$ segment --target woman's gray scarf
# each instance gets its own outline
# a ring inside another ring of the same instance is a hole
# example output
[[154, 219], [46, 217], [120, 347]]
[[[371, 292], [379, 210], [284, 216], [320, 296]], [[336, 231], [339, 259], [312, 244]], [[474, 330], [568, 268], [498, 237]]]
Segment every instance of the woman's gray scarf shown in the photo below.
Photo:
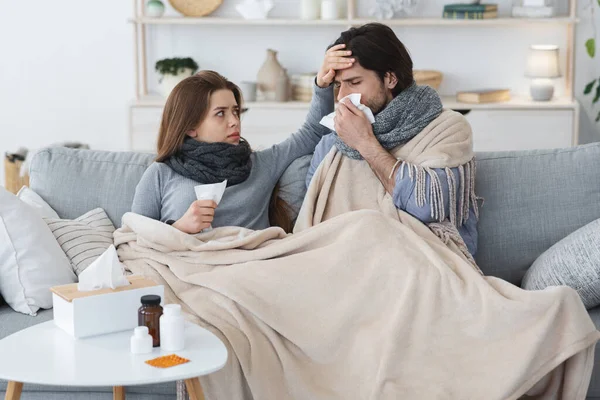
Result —
[[207, 143], [198, 141], [190, 137], [186, 137], [182, 146], [178, 152], [163, 162], [177, 173], [202, 184], [218, 183], [227, 180], [227, 186], [232, 186], [244, 182], [248, 177], [252, 167], [250, 156], [252, 151], [248, 143], [242, 139], [238, 145], [226, 143]]
[[[436, 91], [428, 86], [418, 86], [414, 83], [400, 93], [379, 113], [375, 117], [375, 121], [372, 125], [373, 131], [379, 142], [385, 149], [389, 150], [407, 142], [423, 130], [427, 125], [442, 113], [442, 102]], [[359, 160], [363, 158], [358, 151], [346, 145], [336, 134], [335, 144], [338, 150], [350, 158]]]

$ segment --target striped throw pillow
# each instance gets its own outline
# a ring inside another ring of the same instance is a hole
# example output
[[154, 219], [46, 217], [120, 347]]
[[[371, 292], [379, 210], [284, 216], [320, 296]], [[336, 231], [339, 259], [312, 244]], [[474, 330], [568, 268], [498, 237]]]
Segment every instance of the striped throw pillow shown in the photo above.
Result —
[[102, 208], [96, 208], [73, 220], [45, 218], [44, 219], [60, 246], [67, 256], [71, 263], [74, 272], [78, 276], [113, 243], [113, 233], [116, 229]]

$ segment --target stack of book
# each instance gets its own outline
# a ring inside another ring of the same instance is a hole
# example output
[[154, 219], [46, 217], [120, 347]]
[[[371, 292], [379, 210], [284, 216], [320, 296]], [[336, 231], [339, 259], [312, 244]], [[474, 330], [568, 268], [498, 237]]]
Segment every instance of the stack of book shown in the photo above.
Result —
[[510, 90], [505, 88], [489, 88], [487, 89], [483, 89], [464, 91], [459, 91], [456, 96], [457, 102], [472, 103], [486, 103], [503, 102], [511, 100]]
[[291, 97], [292, 101], [310, 102], [312, 98], [314, 81], [317, 74], [315, 73], [310, 73], [306, 74], [300, 74], [292, 75], [291, 80], [291, 84], [292, 88], [291, 92]]
[[444, 5], [443, 18], [454, 19], [486, 19], [497, 18], [498, 14], [498, 9], [497, 4], [493, 4], [489, 3], [485, 4], [474, 4], [454, 3]]

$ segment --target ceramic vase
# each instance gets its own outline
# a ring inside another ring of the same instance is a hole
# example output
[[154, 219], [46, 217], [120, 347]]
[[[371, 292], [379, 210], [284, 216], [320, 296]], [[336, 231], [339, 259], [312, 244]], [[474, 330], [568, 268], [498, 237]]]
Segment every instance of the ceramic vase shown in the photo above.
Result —
[[280, 76], [284, 70], [277, 59], [277, 51], [268, 48], [266, 59], [258, 72], [257, 79], [257, 101], [275, 101], [277, 82]]

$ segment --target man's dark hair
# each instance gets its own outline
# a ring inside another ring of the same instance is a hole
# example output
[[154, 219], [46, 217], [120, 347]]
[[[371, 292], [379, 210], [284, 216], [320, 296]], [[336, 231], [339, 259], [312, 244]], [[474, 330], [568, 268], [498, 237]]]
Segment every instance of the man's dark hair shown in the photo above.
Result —
[[346, 49], [352, 51], [352, 56], [364, 68], [376, 72], [382, 81], [386, 73], [393, 72], [398, 79], [398, 83], [392, 91], [394, 97], [413, 83], [413, 65], [412, 60], [406, 48], [397, 37], [391, 28], [383, 24], [377, 23], [370, 23], [365, 25], [347, 30], [341, 33], [341, 35], [330, 47], [337, 45], [342, 43], [346, 45]]

